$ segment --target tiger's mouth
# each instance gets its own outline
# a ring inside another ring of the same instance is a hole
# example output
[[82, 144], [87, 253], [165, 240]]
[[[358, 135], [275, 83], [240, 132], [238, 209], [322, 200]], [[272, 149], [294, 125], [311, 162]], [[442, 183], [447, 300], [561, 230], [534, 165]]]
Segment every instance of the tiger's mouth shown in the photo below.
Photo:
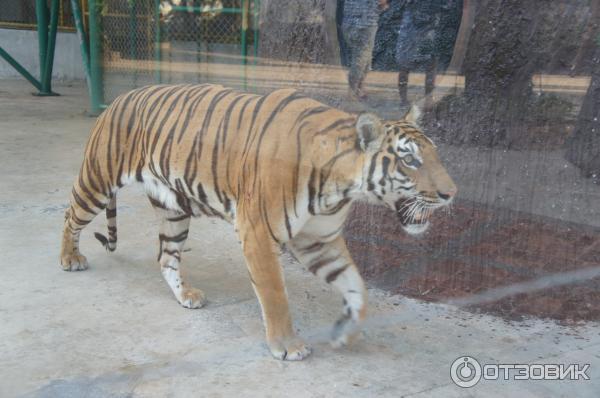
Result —
[[429, 205], [425, 202], [414, 199], [406, 199], [396, 202], [396, 208], [400, 223], [405, 231], [409, 234], [414, 235], [420, 234], [426, 231], [430, 225], [429, 220], [435, 208], [434, 206]]

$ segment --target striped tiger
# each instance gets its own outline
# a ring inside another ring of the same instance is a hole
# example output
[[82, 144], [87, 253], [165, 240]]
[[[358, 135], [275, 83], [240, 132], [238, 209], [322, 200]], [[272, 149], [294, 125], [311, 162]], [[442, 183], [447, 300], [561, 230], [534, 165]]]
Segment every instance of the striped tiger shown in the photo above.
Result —
[[332, 341], [333, 346], [344, 346], [358, 333], [360, 322], [365, 319], [367, 295], [363, 281], [344, 243], [342, 230], [352, 202], [360, 199], [386, 205], [398, 213], [400, 221], [408, 233], [424, 232], [433, 209], [449, 204], [457, 189], [439, 160], [434, 145], [415, 125], [415, 111], [397, 122], [382, 122], [372, 113], [350, 114], [323, 104], [290, 89], [281, 89], [264, 96], [240, 92], [217, 85], [157, 85], [136, 89], [117, 98], [97, 120], [86, 147], [84, 160], [71, 192], [70, 208], [66, 210], [60, 262], [65, 271], [85, 270], [89, 264], [78, 249], [81, 230], [104, 208], [108, 222], [108, 236], [95, 234], [108, 251], [114, 251], [117, 243], [116, 194], [120, 188], [135, 182], [142, 184], [161, 221], [159, 236], [160, 245], [158, 260], [163, 276], [179, 303], [186, 308], [199, 308], [205, 304], [205, 295], [182, 278], [180, 264], [191, 216], [219, 217], [233, 224], [241, 242], [252, 285], [261, 305], [268, 346], [274, 358], [299, 361], [311, 353], [309, 348], [294, 332], [278, 253], [284, 245], [313, 273], [338, 289], [344, 297], [343, 317], [335, 324]]

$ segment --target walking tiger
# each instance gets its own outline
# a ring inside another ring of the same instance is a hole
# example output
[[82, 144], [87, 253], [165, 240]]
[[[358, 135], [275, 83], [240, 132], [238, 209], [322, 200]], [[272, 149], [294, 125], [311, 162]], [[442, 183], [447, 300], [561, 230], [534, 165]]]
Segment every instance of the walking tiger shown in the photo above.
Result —
[[399, 121], [382, 121], [372, 113], [350, 114], [323, 104], [290, 89], [281, 89], [264, 96], [240, 92], [217, 85], [190, 85], [151, 85], [119, 96], [98, 118], [88, 141], [82, 166], [72, 189], [70, 207], [66, 210], [61, 252], [61, 264], [65, 271], [85, 270], [89, 264], [78, 248], [81, 230], [103, 209], [108, 220], [108, 236], [95, 234], [108, 251], [114, 251], [117, 243], [116, 211], [117, 190], [132, 183], [141, 183], [161, 220], [159, 262], [163, 276], [179, 303], [186, 308], [199, 308], [206, 302], [202, 291], [192, 287], [180, 276], [181, 259], [191, 217], [219, 217], [233, 224], [241, 242], [252, 285], [261, 305], [268, 346], [276, 359], [300, 360], [310, 354], [310, 348], [295, 334], [288, 308], [288, 300], [278, 254], [284, 244], [306, 268], [342, 292], [344, 306], [342, 316], [335, 324], [332, 339], [333, 346], [345, 345], [357, 334], [366, 314], [367, 295], [363, 281], [347, 250], [341, 233], [352, 201], [366, 200], [392, 208], [407, 233], [416, 234], [425, 231], [432, 211], [451, 202], [458, 189], [440, 162], [434, 144], [417, 128], [414, 109]]

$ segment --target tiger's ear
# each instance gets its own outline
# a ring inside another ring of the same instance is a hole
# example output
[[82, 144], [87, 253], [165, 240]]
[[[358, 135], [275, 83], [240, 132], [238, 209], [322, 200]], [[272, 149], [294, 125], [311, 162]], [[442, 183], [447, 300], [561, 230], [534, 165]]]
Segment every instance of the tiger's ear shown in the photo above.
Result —
[[417, 126], [419, 126], [421, 122], [421, 119], [422, 113], [420, 108], [419, 105], [413, 103], [410, 108], [408, 112], [404, 115], [402, 119], [408, 122]]
[[363, 151], [371, 151], [380, 148], [381, 144], [381, 140], [384, 135], [383, 127], [378, 117], [371, 113], [365, 112], [358, 115], [356, 122], [356, 127], [359, 145]]

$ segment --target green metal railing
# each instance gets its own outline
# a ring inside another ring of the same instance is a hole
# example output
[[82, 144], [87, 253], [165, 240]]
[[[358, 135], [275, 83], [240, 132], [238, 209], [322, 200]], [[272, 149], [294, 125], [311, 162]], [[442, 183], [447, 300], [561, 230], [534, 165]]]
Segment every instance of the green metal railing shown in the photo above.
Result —
[[36, 14], [38, 30], [38, 51], [40, 71], [38, 80], [4, 49], [0, 46], [0, 56], [8, 62], [11, 66], [34, 86], [39, 91], [35, 95], [44, 96], [52, 96], [59, 95], [52, 91], [51, 87], [55, 48], [58, 25], [60, 7], [59, 0], [52, 0], [49, 11], [45, 0], [36, 0]]
[[[88, 16], [87, 33], [81, 2], [86, 0], [70, 0], [74, 21], [80, 44], [80, 48], [90, 101], [90, 113], [99, 114], [105, 106], [104, 87], [102, 64], [102, 11], [104, 0], [88, 0]], [[52, 91], [51, 87], [60, 5], [60, 0], [51, 0], [49, 9], [46, 0], [36, 0], [36, 16], [38, 24], [39, 62], [40, 67], [39, 80], [27, 70], [4, 49], [0, 46], [0, 56], [5, 60], [38, 90], [37, 95], [59, 95]], [[246, 71], [248, 52], [248, 30], [251, 17], [254, 25], [253, 47], [254, 64], [258, 55], [258, 17], [260, 5], [259, 0], [241, 0], [240, 7], [218, 8], [208, 8], [197, 6], [171, 6], [172, 11], [191, 12], [197, 14], [210, 13], [241, 14], [240, 44], [241, 50], [241, 62], [244, 66], [243, 73], [243, 84], [245, 88], [247, 84]], [[162, 37], [160, 0], [154, 0], [153, 7], [154, 11], [152, 16], [155, 20], [154, 47], [154, 80], [159, 84], [162, 80], [161, 66], [162, 62], [161, 45]], [[133, 1], [128, 1], [129, 37], [130, 57], [137, 59], [138, 51], [135, 45], [135, 38], [139, 15], [136, 14]], [[252, 3], [253, 9], [249, 11]]]

